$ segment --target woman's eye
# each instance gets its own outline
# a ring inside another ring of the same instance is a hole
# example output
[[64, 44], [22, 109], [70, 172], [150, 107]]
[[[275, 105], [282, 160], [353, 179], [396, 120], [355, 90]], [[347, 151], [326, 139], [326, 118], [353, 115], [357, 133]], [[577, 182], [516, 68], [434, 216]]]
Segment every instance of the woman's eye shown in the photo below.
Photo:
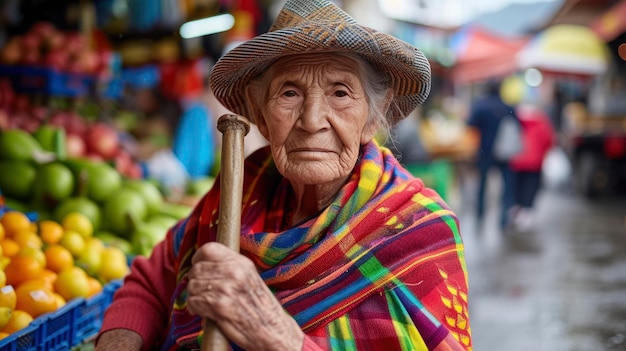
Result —
[[337, 97], [344, 97], [348, 96], [348, 93], [347, 92], [342, 90], [337, 90], [339, 91], [335, 91], [334, 94]]
[[284, 92], [283, 95], [287, 97], [293, 97], [297, 96], [297, 93], [295, 91], [291, 90], [288, 90]]

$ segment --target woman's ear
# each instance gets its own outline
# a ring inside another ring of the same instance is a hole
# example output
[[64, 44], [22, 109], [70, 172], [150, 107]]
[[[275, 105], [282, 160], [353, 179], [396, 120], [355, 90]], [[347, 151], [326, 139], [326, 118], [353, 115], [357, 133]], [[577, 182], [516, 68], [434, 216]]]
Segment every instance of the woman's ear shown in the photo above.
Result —
[[[380, 117], [376, 118], [370, 118], [370, 119], [364, 128], [361, 135], [361, 144], [365, 144], [372, 140], [376, 134], [385, 124], [380, 123]], [[393, 91], [390, 89], [388, 89], [385, 95], [384, 99], [381, 103], [380, 113], [382, 118], [386, 118], [389, 109], [393, 100]]]
[[380, 127], [379, 123], [375, 120], [372, 120], [366, 124], [361, 134], [360, 142], [362, 146], [363, 145], [366, 144], [371, 141]]

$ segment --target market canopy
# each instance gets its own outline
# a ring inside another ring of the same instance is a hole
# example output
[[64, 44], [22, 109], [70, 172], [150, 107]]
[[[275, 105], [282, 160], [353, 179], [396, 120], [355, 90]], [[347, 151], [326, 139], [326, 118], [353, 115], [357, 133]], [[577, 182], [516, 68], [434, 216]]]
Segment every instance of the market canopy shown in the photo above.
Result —
[[529, 38], [525, 37], [510, 37], [500, 36], [485, 29], [479, 26], [468, 26], [453, 35], [451, 39], [451, 46], [455, 56], [455, 63], [451, 73], [452, 80], [458, 83], [469, 83], [487, 80], [491, 78], [504, 77], [518, 70], [516, 56], [521, 49], [528, 43]]
[[606, 44], [590, 29], [584, 26], [568, 24], [561, 24], [552, 26], [537, 34], [519, 54], [517, 58], [520, 69], [536, 68], [546, 73], [582, 75], [597, 75], [605, 72], [608, 66], [609, 54]]

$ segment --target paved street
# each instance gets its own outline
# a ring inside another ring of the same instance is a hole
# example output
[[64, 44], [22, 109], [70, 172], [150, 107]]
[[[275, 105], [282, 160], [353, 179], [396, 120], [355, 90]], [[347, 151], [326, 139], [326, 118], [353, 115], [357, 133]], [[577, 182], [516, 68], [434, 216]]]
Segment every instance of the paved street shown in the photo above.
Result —
[[450, 202], [461, 218], [461, 229], [465, 239], [470, 285], [470, 309], [475, 351], [575, 351], [626, 350], [626, 195], [590, 202], [566, 190], [546, 189], [537, 198], [537, 215], [534, 223], [535, 229], [526, 233], [501, 234], [496, 227], [498, 179], [491, 182], [490, 196], [491, 206], [483, 228], [478, 228], [471, 209], [473, 185], [471, 177], [456, 192], [458, 196]]

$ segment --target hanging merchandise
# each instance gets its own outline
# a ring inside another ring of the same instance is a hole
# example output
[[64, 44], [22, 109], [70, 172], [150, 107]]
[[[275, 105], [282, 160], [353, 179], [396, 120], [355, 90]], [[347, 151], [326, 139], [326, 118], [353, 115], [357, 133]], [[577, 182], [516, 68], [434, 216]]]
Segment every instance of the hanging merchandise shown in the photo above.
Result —
[[152, 0], [129, 0], [128, 2], [131, 31], [144, 32], [155, 29], [159, 23], [161, 12], [161, 2]]

